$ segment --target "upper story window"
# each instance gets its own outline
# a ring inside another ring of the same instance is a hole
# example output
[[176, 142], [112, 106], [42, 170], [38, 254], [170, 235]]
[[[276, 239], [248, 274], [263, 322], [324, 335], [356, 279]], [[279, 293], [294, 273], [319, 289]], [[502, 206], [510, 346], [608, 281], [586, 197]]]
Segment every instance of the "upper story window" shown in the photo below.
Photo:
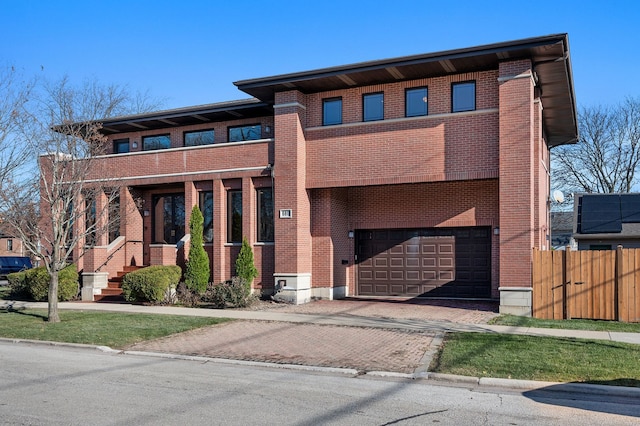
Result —
[[416, 88], [406, 89], [405, 94], [405, 116], [408, 117], [423, 116], [428, 114], [428, 91], [426, 87]]
[[166, 134], [167, 135], [162, 135], [146, 136], [142, 137], [142, 149], [146, 151], [146, 150], [150, 150], [167, 149], [171, 147], [171, 142], [170, 135]]
[[7, 251], [13, 251], [13, 241], [12, 239], [8, 239], [7, 242]]
[[184, 147], [212, 144], [214, 143], [214, 129], [205, 130], [186, 132], [184, 134]]
[[372, 94], [367, 94], [363, 95], [363, 121], [369, 121], [384, 120], [384, 93], [374, 93]]
[[122, 153], [128, 153], [129, 151], [129, 140], [130, 139], [127, 138], [123, 139], [118, 139], [113, 141], [113, 152], [117, 154]]
[[476, 103], [475, 94], [476, 90], [475, 81], [468, 81], [470, 82], [452, 83], [452, 112], [472, 111], [476, 109]]
[[254, 125], [249, 125], [230, 127], [228, 129], [228, 142], [236, 142], [243, 141], [256, 140], [261, 139], [261, 124], [256, 124]]
[[323, 100], [323, 115], [322, 122], [324, 126], [342, 124], [342, 98], [331, 98]]

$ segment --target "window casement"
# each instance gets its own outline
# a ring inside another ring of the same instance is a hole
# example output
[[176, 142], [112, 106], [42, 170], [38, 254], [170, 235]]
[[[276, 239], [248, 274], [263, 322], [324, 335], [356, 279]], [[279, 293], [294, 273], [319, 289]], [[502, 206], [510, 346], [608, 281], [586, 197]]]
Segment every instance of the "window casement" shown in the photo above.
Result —
[[209, 129], [207, 130], [200, 130], [196, 131], [184, 132], [184, 146], [187, 147], [214, 144], [214, 133], [215, 133], [213, 129]]
[[256, 189], [257, 199], [257, 221], [258, 231], [257, 229], [258, 242], [274, 242], [274, 216], [273, 193], [272, 188], [261, 188]]
[[418, 88], [410, 88], [405, 90], [405, 117], [427, 116], [428, 112], [428, 91], [427, 87], [420, 87]]
[[262, 138], [261, 128], [261, 124], [255, 124], [251, 125], [236, 126], [228, 127], [228, 142], [236, 142], [254, 140], [258, 140]]
[[13, 245], [13, 241], [12, 239], [8, 239], [7, 242], [7, 251], [12, 251], [14, 250]]
[[123, 139], [117, 139], [113, 141], [113, 153], [117, 154], [124, 153], [128, 153], [129, 151], [129, 141], [128, 137]]
[[323, 126], [335, 125], [342, 124], [342, 100], [341, 96], [336, 98], [331, 98], [323, 99], [323, 111], [322, 122]]
[[241, 243], [243, 235], [242, 232], [242, 190], [229, 190], [227, 193], [227, 243]]
[[472, 111], [476, 109], [476, 81], [466, 81], [468, 82], [452, 83], [452, 112], [457, 112]]
[[151, 150], [167, 149], [171, 147], [171, 140], [169, 134], [164, 134], [164, 135], [142, 136], [142, 148], [144, 151]]
[[375, 121], [384, 119], [384, 93], [381, 92], [379, 93], [363, 94], [363, 121]]
[[211, 243], [213, 240], [213, 191], [199, 191], [199, 208], [203, 216], [203, 241], [206, 243]]

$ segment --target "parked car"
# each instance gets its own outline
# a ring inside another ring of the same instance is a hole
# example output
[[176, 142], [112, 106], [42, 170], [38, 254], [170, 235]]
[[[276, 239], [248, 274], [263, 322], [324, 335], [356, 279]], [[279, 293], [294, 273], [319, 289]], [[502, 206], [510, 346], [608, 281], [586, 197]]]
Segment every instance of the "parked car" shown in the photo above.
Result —
[[0, 278], [5, 278], [8, 274], [32, 268], [30, 257], [7, 256], [0, 256]]

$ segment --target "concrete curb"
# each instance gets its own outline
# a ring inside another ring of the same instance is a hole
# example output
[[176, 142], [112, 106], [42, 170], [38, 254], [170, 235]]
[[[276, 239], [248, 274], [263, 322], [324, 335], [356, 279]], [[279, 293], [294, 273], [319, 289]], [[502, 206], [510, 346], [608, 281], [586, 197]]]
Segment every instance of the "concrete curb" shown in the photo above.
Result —
[[516, 389], [523, 391], [542, 391], [623, 397], [640, 398], [640, 388], [577, 383], [551, 382], [483, 377], [473, 377], [429, 372], [405, 373], [378, 371], [361, 372], [356, 369], [287, 364], [227, 359], [153, 352], [118, 350], [105, 346], [23, 339], [0, 338], [0, 342], [19, 344], [34, 344], [48, 346], [65, 347], [89, 350], [95, 350], [114, 355], [120, 354], [127, 355], [193, 361], [204, 363], [215, 363], [240, 366], [245, 366], [280, 369], [358, 377], [431, 381], [460, 385], [466, 385], [484, 387]]

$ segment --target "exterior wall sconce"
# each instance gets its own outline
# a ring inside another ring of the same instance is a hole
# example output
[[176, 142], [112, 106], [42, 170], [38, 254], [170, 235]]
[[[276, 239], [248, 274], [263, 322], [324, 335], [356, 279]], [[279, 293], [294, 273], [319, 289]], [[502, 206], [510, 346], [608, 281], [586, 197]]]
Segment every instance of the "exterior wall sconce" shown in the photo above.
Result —
[[148, 217], [150, 214], [149, 210], [144, 210], [143, 214], [144, 214], [145, 217]]
[[495, 227], [493, 231], [494, 236], [495, 235], [499, 235], [500, 234], [500, 230], [499, 227]]
[[271, 126], [267, 125], [266, 127], [265, 125], [265, 132], [267, 133], [271, 133]]
[[348, 233], [348, 237], [349, 239], [353, 239], [354, 237], [354, 232], [353, 230], [349, 230]]
[[133, 141], [132, 143], [132, 147], [133, 149], [137, 149], [138, 147], [138, 143], [137, 141]]

